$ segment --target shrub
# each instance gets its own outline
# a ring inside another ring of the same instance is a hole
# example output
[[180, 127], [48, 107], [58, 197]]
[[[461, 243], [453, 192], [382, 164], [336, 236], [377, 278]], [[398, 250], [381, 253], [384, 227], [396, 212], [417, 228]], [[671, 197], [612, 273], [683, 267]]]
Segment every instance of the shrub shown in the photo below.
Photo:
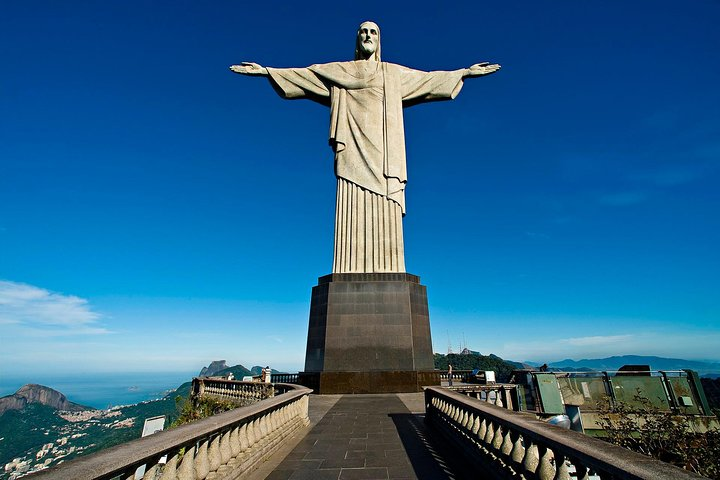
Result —
[[212, 416], [216, 414], [231, 410], [240, 406], [239, 404], [225, 400], [221, 400], [206, 396], [201, 396], [193, 401], [192, 397], [186, 399], [180, 396], [175, 399], [177, 408], [179, 412], [179, 416], [171, 426], [173, 427], [181, 425]]
[[636, 403], [631, 408], [627, 403], [615, 402], [607, 396], [599, 404], [599, 423], [607, 436], [603, 438], [612, 443], [714, 479], [720, 479], [720, 430], [712, 429], [705, 433], [695, 433], [687, 416], [680, 415], [659, 411], [639, 390], [634, 397]]

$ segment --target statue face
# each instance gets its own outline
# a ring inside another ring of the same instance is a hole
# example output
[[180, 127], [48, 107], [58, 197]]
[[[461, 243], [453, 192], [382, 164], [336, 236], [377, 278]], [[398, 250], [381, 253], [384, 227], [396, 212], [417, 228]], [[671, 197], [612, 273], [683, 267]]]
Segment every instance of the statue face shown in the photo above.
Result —
[[374, 22], [366, 22], [361, 24], [358, 31], [358, 46], [362, 53], [364, 53], [366, 57], [369, 57], [377, 51], [379, 43], [379, 28]]

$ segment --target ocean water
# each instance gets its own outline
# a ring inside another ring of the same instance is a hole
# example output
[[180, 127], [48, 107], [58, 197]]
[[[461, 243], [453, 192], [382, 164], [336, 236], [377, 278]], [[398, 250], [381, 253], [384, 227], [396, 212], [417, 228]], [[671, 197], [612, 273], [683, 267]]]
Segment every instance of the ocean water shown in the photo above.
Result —
[[142, 372], [140, 373], [101, 373], [69, 375], [38, 375], [12, 376], [0, 375], [0, 397], [12, 394], [25, 384], [34, 383], [50, 387], [64, 394], [70, 401], [95, 408], [104, 409], [110, 406], [127, 405], [163, 397], [168, 391], [176, 388], [183, 383], [190, 381], [198, 372]]

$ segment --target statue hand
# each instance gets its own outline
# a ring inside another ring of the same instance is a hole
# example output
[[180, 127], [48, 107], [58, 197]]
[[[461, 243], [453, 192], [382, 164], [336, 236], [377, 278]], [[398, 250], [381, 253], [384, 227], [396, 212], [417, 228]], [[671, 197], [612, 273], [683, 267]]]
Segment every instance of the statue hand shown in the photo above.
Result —
[[502, 67], [498, 64], [491, 64], [488, 62], [483, 62], [481, 63], [475, 64], [468, 68], [465, 76], [471, 77], [487, 75], [497, 71]]
[[242, 62], [241, 65], [233, 65], [228, 68], [232, 71], [239, 74], [250, 75], [268, 75], [267, 69], [256, 63], [250, 62]]

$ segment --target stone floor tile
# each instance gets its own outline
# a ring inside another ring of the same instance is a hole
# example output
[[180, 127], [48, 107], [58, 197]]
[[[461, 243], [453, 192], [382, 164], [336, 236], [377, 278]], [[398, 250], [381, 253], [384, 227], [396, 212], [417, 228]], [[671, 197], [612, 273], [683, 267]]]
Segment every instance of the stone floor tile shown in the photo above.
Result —
[[[397, 466], [404, 465], [397, 459], [388, 458], [384, 457], [375, 457], [371, 458], [365, 458], [365, 467], [384, 467]], [[405, 464], [410, 465], [410, 461], [406, 461]]]
[[385, 458], [385, 452], [383, 451], [354, 450], [348, 450], [346, 454], [346, 458]]
[[416, 475], [415, 471], [412, 466], [392, 466], [388, 468], [388, 472], [389, 478], [394, 480], [403, 478], [404, 479], [432, 478], [428, 476], [420, 477]]
[[388, 479], [389, 477], [387, 468], [364, 468], [360, 469], [342, 468], [339, 478], [341, 480], [369, 480], [373, 479], [381, 480]]
[[330, 468], [364, 468], [366, 460], [363, 458], [326, 458], [322, 463], [320, 467], [321, 469]]
[[288, 480], [295, 470], [284, 470], [276, 469], [269, 474], [266, 478], [266, 480]]
[[298, 470], [292, 473], [288, 480], [338, 480], [341, 470], [339, 469], [328, 469], [326, 470]]
[[283, 461], [280, 465], [279, 469], [300, 470], [309, 470], [318, 469], [322, 463], [322, 459], [313, 459], [309, 460], [295, 460]]

